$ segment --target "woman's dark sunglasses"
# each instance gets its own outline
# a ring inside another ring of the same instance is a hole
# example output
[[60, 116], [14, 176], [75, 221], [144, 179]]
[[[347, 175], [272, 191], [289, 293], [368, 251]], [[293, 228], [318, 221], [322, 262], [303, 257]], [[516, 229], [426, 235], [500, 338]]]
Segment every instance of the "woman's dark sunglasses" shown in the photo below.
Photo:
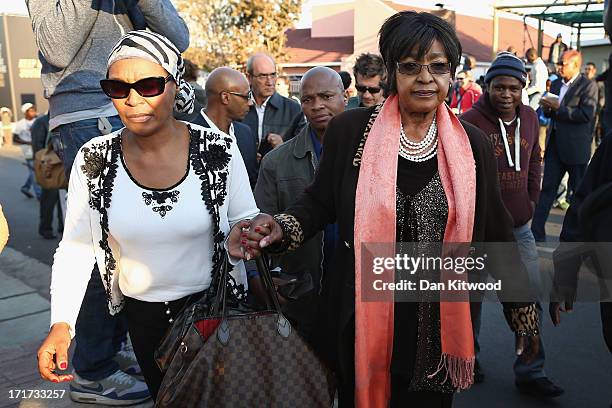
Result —
[[171, 74], [166, 77], [147, 77], [133, 83], [127, 83], [119, 80], [105, 79], [99, 81], [102, 89], [106, 95], [113, 99], [120, 99], [127, 98], [132, 88], [142, 97], [152, 97], [160, 95], [164, 92], [166, 83], [173, 79]]
[[355, 87], [357, 91], [361, 93], [366, 93], [364, 92], [368, 91], [373, 95], [378, 93], [381, 91], [381, 87], [370, 87], [362, 85], [356, 85]]
[[435, 75], [442, 75], [450, 73], [451, 69], [451, 63], [443, 63], [441, 62], [429, 64], [427, 65], [414, 62], [398, 62], [397, 65], [398, 72], [405, 75], [418, 75], [421, 71], [423, 67], [427, 67], [430, 74]]

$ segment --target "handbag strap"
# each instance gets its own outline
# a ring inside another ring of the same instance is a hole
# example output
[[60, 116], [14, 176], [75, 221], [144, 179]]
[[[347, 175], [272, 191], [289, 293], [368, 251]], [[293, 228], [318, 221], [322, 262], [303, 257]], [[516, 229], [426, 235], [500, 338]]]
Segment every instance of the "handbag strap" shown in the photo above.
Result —
[[268, 297], [272, 300], [273, 306], [275, 311], [280, 314], [281, 310], [280, 303], [278, 299], [278, 294], [276, 290], [269, 267], [269, 264], [266, 253], [262, 253], [260, 257], [256, 258], [256, 263], [258, 271], [263, 280], [266, 290]]
[[[219, 311], [222, 320], [227, 317], [227, 282], [229, 278], [229, 267], [227, 257], [225, 257], [220, 269], [220, 279], [219, 279], [217, 292], [213, 304], [212, 315], [219, 316]], [[274, 288], [274, 284], [272, 278], [271, 273], [269, 269], [266, 254], [261, 254], [263, 255], [255, 259], [259, 273], [262, 278], [267, 296], [272, 300], [272, 308], [278, 315], [282, 314], [281, 308], [277, 293]]]
[[[264, 254], [256, 259], [257, 266], [263, 279], [267, 294], [272, 300], [277, 317], [276, 328], [277, 333], [284, 338], [288, 338], [292, 331], [290, 323], [282, 313], [269, 269]], [[224, 345], [228, 345], [230, 338], [230, 326], [227, 317], [227, 281], [229, 274], [229, 269], [226, 262], [221, 269], [221, 288], [220, 292], [216, 294], [216, 298], [221, 300], [221, 321], [217, 329], [216, 334], [217, 339]]]

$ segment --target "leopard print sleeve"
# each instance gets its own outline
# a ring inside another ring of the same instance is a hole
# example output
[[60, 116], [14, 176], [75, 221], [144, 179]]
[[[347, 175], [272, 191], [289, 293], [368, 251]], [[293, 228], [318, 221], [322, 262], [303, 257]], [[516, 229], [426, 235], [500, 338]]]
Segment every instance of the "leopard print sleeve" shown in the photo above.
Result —
[[539, 334], [539, 320], [537, 310], [535, 304], [531, 304], [527, 306], [519, 308], [512, 308], [504, 309], [504, 313], [506, 320], [512, 331], [523, 337], [526, 336], [534, 336]]
[[280, 243], [269, 248], [269, 251], [274, 254], [280, 254], [297, 249], [302, 243], [304, 239], [304, 234], [301, 225], [297, 219], [291, 215], [287, 214], [278, 214], [273, 217], [280, 226], [283, 232], [283, 238]]

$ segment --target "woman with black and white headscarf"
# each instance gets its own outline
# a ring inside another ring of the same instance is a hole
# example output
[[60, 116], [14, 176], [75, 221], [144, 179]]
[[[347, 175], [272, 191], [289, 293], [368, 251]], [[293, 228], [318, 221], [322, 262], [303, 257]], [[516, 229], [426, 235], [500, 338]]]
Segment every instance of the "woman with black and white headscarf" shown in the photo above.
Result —
[[[92, 267], [97, 265], [106, 288], [109, 311], [112, 315], [125, 308], [133, 347], [151, 394], [155, 398], [163, 376], [154, 362], [154, 353], [163, 336], [185, 304], [198, 298], [211, 285], [211, 273], [222, 262], [224, 240], [232, 225], [242, 226], [241, 220], [252, 217], [259, 212], [253, 198], [244, 164], [235, 142], [225, 134], [173, 119], [173, 110], [190, 113], [193, 109], [194, 89], [183, 79], [184, 61], [175, 46], [165, 37], [151, 32], [133, 31], [122, 37], [109, 56], [107, 78], [101, 81], [102, 90], [112, 99], [125, 127], [108, 135], [95, 138], [81, 148], [73, 165], [64, 235], [54, 258], [51, 289], [51, 331], [38, 352], [40, 374], [45, 379], [56, 382], [78, 380], [75, 375], [58, 373], [68, 367], [68, 347], [75, 332], [75, 325]], [[240, 261], [231, 272], [235, 293], [244, 293], [245, 267]]]

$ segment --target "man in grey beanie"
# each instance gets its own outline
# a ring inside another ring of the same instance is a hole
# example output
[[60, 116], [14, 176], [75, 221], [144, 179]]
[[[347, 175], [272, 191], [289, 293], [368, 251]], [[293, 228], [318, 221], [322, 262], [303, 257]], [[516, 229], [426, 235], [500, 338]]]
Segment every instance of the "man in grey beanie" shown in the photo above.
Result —
[[[485, 92], [475, 105], [461, 117], [483, 131], [493, 146], [497, 161], [498, 175], [503, 202], [514, 221], [513, 233], [517, 242], [521, 259], [528, 272], [531, 284], [538, 294], [542, 289], [536, 244], [529, 224], [540, 193], [541, 173], [541, 159], [539, 143], [539, 124], [537, 115], [531, 107], [521, 102], [521, 94], [526, 84], [527, 74], [524, 63], [511, 53], [500, 53], [493, 62], [485, 77]], [[545, 358], [544, 345], [540, 337], [539, 351], [534, 360], [527, 363], [518, 357], [514, 364], [515, 382], [520, 391], [539, 397], [556, 397], [564, 391], [547, 378], [544, 368]], [[478, 337], [480, 326], [481, 304], [472, 303], [472, 311], [475, 345], [475, 351], [479, 351]], [[478, 364], [475, 374], [475, 381], [482, 380], [483, 375]]]

